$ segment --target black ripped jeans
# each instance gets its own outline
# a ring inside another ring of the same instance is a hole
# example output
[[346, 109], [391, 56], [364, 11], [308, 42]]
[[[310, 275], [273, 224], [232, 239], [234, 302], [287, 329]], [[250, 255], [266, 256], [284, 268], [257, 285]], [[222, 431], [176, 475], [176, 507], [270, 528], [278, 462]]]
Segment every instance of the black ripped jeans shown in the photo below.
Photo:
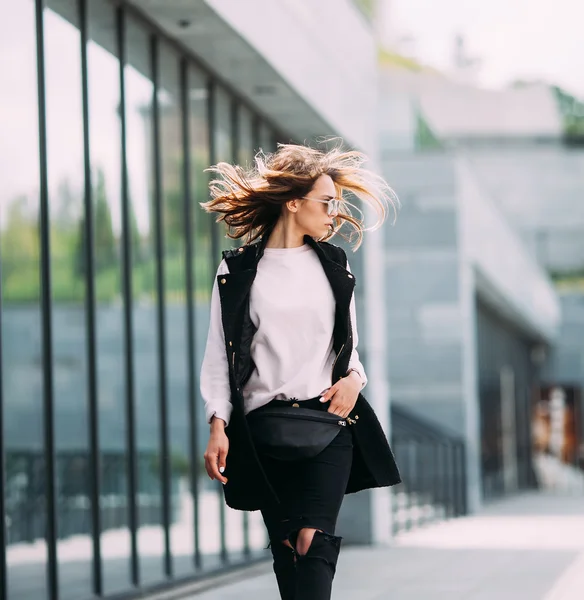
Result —
[[[345, 492], [352, 464], [352, 435], [349, 428], [343, 428], [332, 443], [314, 458], [295, 461], [281, 461], [260, 455], [260, 459], [270, 481], [282, 504], [261, 510], [268, 531], [274, 562], [274, 568], [282, 600], [329, 600], [342, 538], [334, 535], [338, 515]], [[300, 554], [295, 550], [298, 533], [303, 527], [317, 530], [306, 554]], [[327, 410], [328, 404], [319, 403], [318, 399], [304, 400], [306, 407]], [[283, 544], [286, 539], [290, 542], [294, 550]]]

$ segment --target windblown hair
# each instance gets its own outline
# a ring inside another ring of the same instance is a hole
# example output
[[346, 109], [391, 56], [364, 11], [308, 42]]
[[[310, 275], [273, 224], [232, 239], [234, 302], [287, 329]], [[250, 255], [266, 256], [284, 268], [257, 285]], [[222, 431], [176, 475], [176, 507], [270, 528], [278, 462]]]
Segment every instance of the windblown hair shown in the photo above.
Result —
[[[272, 154], [257, 153], [253, 168], [248, 170], [223, 162], [206, 169], [216, 176], [209, 184], [212, 199], [200, 204], [206, 211], [218, 213], [217, 222], [224, 221], [228, 228], [227, 236], [232, 239], [247, 238], [247, 244], [270, 232], [277, 221], [286, 202], [306, 196], [321, 175], [326, 174], [333, 180], [338, 198], [343, 199], [331, 232], [320, 240], [326, 241], [338, 233], [356, 249], [361, 245], [364, 231], [378, 229], [385, 220], [389, 204], [396, 212], [397, 196], [381, 177], [361, 166], [367, 159], [365, 155], [357, 151], [343, 151], [340, 146], [324, 151], [301, 145], [278, 144], [278, 149]], [[358, 207], [347, 200], [348, 194], [356, 197], [375, 212], [377, 219], [372, 227], [364, 228], [364, 214]], [[339, 232], [345, 222], [352, 230], [349, 236]], [[358, 218], [353, 215], [351, 208], [359, 213]]]

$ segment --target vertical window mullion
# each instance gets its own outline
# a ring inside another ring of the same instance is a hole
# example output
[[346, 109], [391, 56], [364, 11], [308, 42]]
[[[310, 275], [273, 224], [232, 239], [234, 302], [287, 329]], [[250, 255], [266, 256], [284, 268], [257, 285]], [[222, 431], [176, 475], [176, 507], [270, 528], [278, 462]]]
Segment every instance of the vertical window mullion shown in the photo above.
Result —
[[164, 254], [163, 192], [161, 162], [161, 149], [159, 91], [160, 82], [159, 55], [159, 41], [156, 35], [151, 36], [150, 55], [153, 86], [153, 134], [154, 212], [155, 216], [157, 307], [159, 383], [160, 453], [162, 520], [164, 535], [164, 570], [167, 577], [172, 577], [172, 562], [170, 542], [170, 464], [168, 430], [168, 412], [166, 350], [166, 329], [164, 283], [165, 279]]
[[[231, 121], [232, 143], [232, 163], [237, 164], [239, 161], [239, 155], [241, 142], [240, 127], [240, 119], [241, 113], [239, 103], [234, 99], [231, 106]], [[245, 511], [242, 518], [243, 538], [243, 551], [245, 556], [249, 556], [250, 552], [249, 517], [249, 513]]]
[[120, 6], [117, 10], [116, 18], [118, 55], [120, 63], [120, 109], [121, 153], [121, 192], [122, 214], [123, 282], [125, 357], [126, 380], [127, 384], [126, 393], [126, 444], [128, 455], [128, 515], [131, 551], [131, 581], [134, 586], [139, 586], [140, 580], [137, 540], [138, 517], [137, 506], [137, 469], [135, 419], [134, 353], [132, 317], [132, 305], [133, 299], [132, 282], [131, 225], [127, 158], [126, 154], [127, 138], [125, 81], [126, 51], [126, 16], [124, 8]]
[[252, 130], [252, 144], [254, 156], [259, 150], [260, 144], [260, 119], [256, 115], [253, 119]]
[[46, 531], [47, 555], [47, 587], [49, 600], [58, 600], [57, 550], [56, 543], [57, 530], [56, 515], [54, 413], [53, 354], [52, 350], [53, 342], [51, 304], [50, 233], [47, 151], [46, 86], [45, 75], [44, 46], [44, 0], [36, 0], [35, 5], [37, 45], [37, 80], [39, 131], [39, 153], [40, 189], [39, 220], [41, 283], [42, 354], [43, 358], [43, 413], [45, 469]]
[[[209, 138], [209, 156], [210, 164], [213, 165], [217, 162], [217, 147], [215, 139], [215, 129], [217, 125], [216, 118], [216, 109], [215, 105], [216, 93], [216, 86], [214, 82], [210, 80], [208, 86], [208, 108], [209, 126], [208, 130]], [[211, 219], [211, 246], [212, 254], [211, 258], [212, 264], [212, 272], [215, 273], [216, 269], [216, 262], [220, 257], [220, 246], [218, 226], [213, 217]], [[211, 284], [214, 283], [212, 279]]]
[[188, 91], [189, 87], [188, 69], [189, 65], [188, 60], [182, 58], [180, 66], [181, 120], [182, 124], [184, 208], [186, 308], [187, 312], [187, 366], [188, 388], [190, 471], [193, 508], [194, 540], [194, 564], [197, 569], [201, 566], [200, 541], [199, 536], [199, 508], [198, 463], [198, 418], [196, 408], [196, 381], [195, 367], [196, 362], [195, 339], [196, 333], [195, 328], [193, 266], [193, 202], [191, 182], [191, 169], [189, 101]]
[[82, 96], [84, 160], [84, 183], [85, 263], [86, 304], [85, 302], [87, 341], [86, 345], [88, 376], [88, 431], [90, 446], [90, 500], [92, 543], [93, 554], [92, 558], [93, 592], [100, 597], [103, 590], [101, 556], [100, 479], [99, 430], [99, 418], [97, 388], [96, 337], [95, 271], [94, 266], [94, 232], [89, 123], [88, 62], [87, 52], [88, 36], [88, 21], [87, 0], [79, 0]]

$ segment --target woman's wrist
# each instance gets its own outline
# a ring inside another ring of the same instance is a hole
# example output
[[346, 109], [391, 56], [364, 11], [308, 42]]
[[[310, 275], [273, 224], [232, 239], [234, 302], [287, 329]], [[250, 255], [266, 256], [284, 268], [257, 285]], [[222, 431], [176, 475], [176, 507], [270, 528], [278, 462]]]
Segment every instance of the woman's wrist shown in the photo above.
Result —
[[224, 431], [224, 430], [226, 426], [226, 422], [222, 419], [214, 415], [211, 419], [210, 426], [211, 432], [220, 431]]
[[362, 387], [363, 384], [363, 379], [359, 372], [355, 369], [354, 368], [350, 368], [347, 372], [346, 377], [352, 378], [353, 379], [358, 382]]

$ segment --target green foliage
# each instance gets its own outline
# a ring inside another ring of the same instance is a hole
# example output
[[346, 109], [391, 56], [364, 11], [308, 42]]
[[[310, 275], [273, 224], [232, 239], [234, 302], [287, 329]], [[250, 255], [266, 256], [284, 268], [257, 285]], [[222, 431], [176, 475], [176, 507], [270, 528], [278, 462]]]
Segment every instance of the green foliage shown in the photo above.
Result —
[[[83, 199], [74, 193], [66, 179], [60, 184], [51, 200], [51, 289], [54, 302], [84, 302], [86, 290], [86, 245], [85, 220]], [[40, 295], [40, 258], [38, 212], [38, 199], [17, 195], [7, 207], [4, 227], [0, 232], [0, 254], [2, 262], [2, 285], [4, 302], [38, 302]], [[114, 232], [105, 174], [100, 168], [95, 175], [93, 192], [95, 282], [96, 300], [103, 303], [121, 300], [122, 265], [121, 241]], [[164, 259], [166, 302], [185, 302], [185, 279], [183, 197], [180, 190], [167, 190], [164, 199], [165, 255]], [[134, 299], [156, 300], [156, 266], [153, 237], [140, 234], [135, 213], [132, 209], [129, 214], [132, 258], [132, 286]], [[193, 207], [194, 217], [193, 263], [195, 288], [194, 295], [197, 302], [209, 302], [213, 275], [210, 263], [210, 235], [213, 219], [195, 203]], [[207, 184], [207, 176], [201, 173], [194, 184], [196, 197], [201, 199]]]
[[[94, 212], [94, 266], [96, 274], [115, 265], [117, 261], [117, 243], [114, 235], [110, 207], [106, 196], [105, 175], [100, 168], [97, 172], [97, 184], [93, 192]], [[78, 232], [78, 238], [74, 255], [74, 267], [76, 274], [80, 277], [85, 276], [87, 267], [86, 262], [86, 218], [82, 216], [79, 223]]]
[[571, 271], [551, 272], [550, 275], [554, 284], [559, 290], [572, 291], [584, 291], [584, 269], [578, 269]]
[[433, 150], [442, 149], [443, 145], [437, 135], [433, 131], [419, 109], [416, 109], [416, 129], [415, 136], [416, 148], [419, 150]]
[[7, 225], [1, 233], [0, 242], [0, 254], [2, 262], [3, 292], [4, 298], [17, 300], [21, 302], [38, 299], [40, 291], [39, 258], [40, 254], [37, 218], [32, 218], [27, 210], [27, 198], [23, 196], [18, 196], [10, 203], [6, 213], [6, 219]]
[[551, 86], [554, 92], [563, 118], [564, 134], [568, 141], [584, 143], [584, 102], [564, 90], [558, 86]]

